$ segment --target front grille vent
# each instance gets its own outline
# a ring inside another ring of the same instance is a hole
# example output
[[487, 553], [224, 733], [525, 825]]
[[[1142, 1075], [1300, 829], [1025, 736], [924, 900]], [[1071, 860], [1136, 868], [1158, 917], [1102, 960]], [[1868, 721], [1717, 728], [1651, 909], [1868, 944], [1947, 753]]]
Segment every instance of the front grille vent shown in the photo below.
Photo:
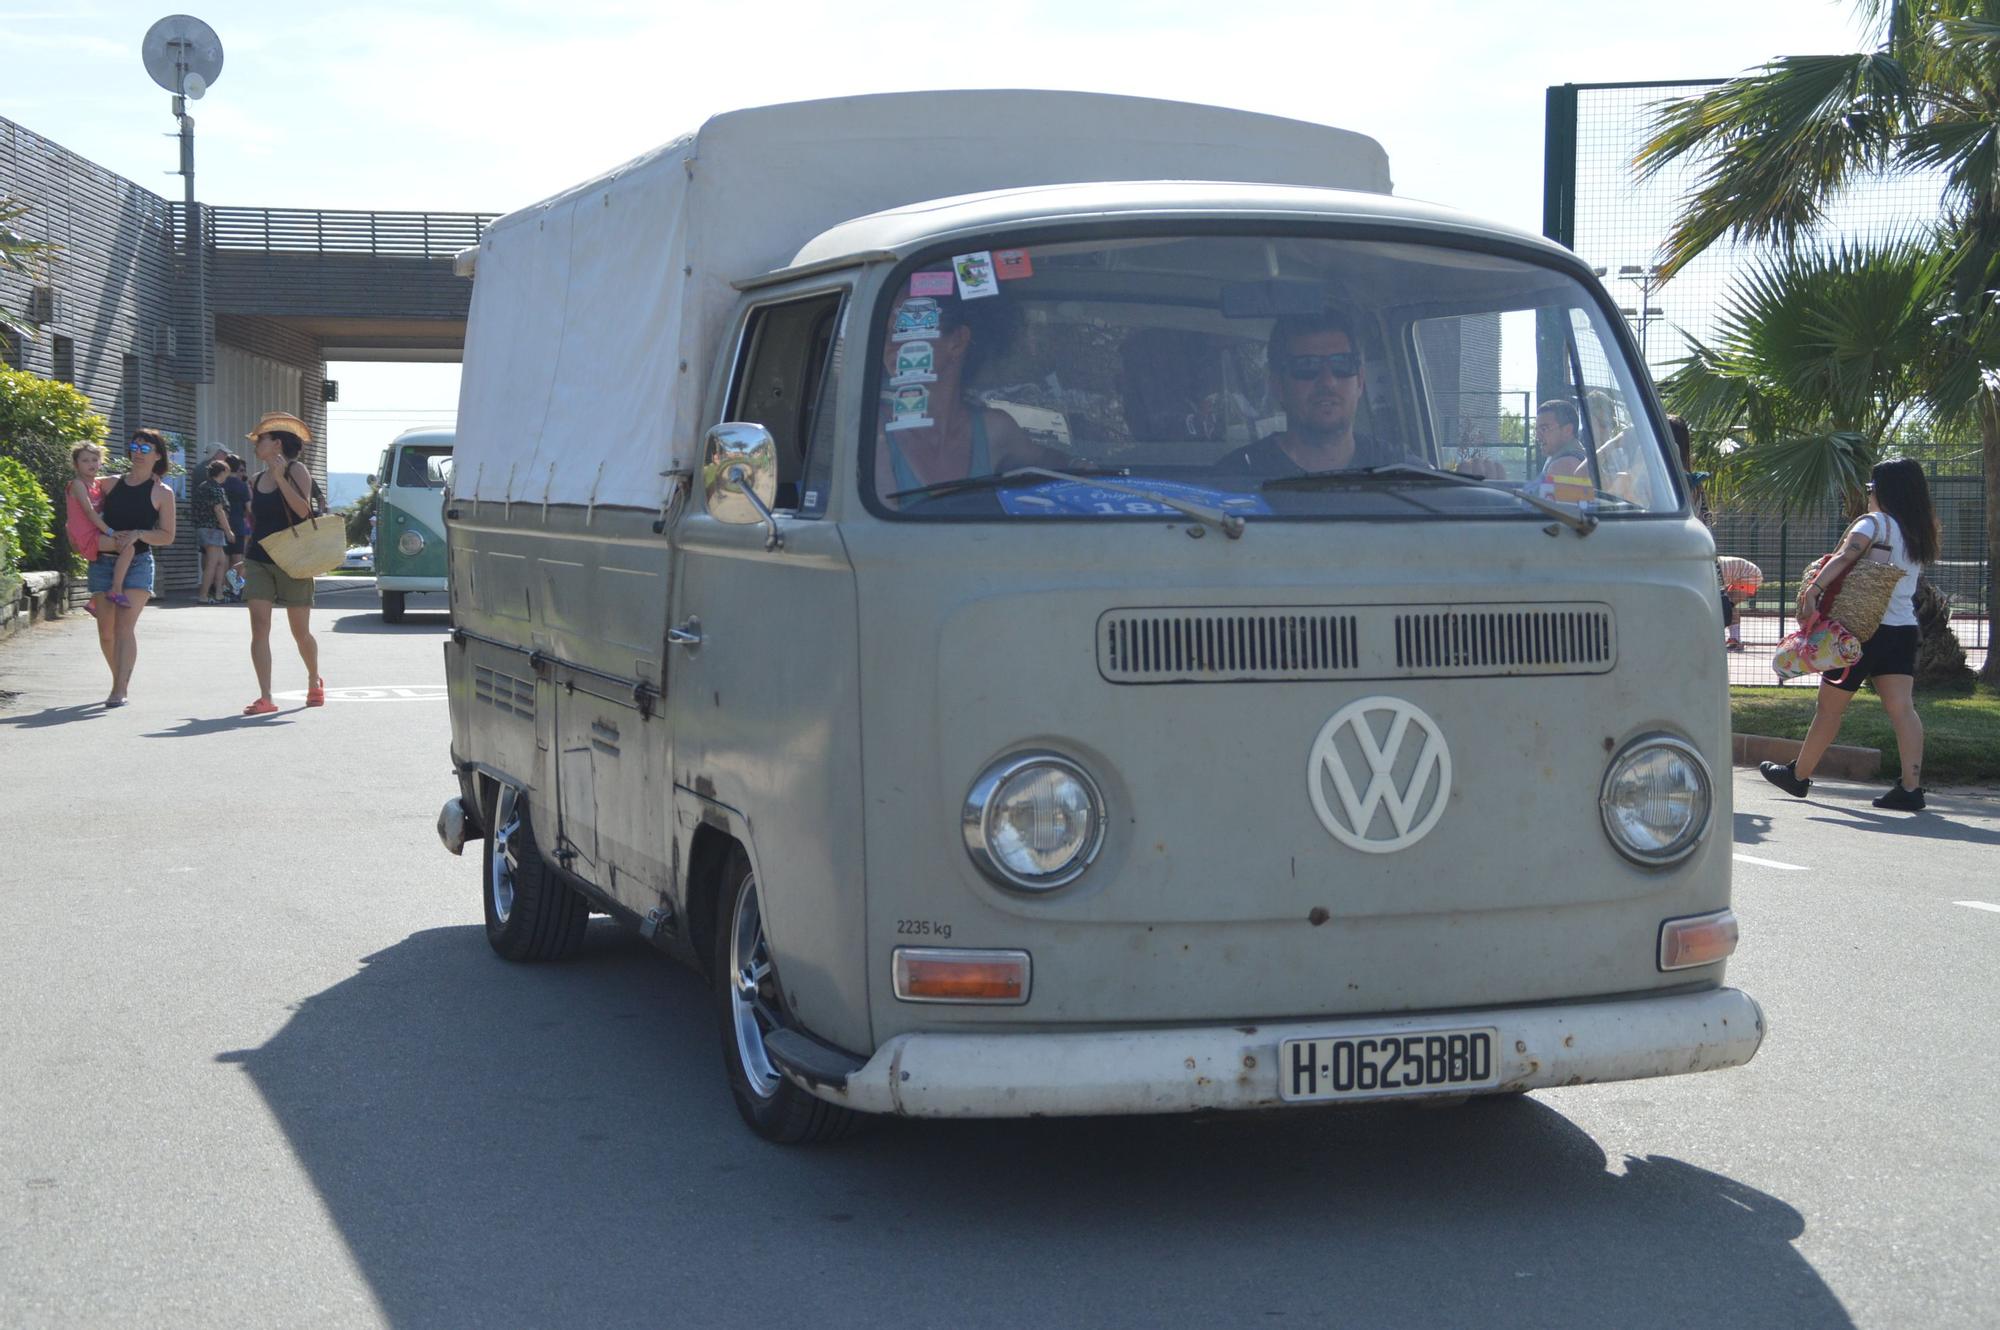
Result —
[[504, 713], [532, 721], [535, 715], [535, 692], [533, 683], [483, 666], [475, 666], [474, 689], [476, 700], [490, 705]]
[[1617, 659], [1612, 618], [1608, 607], [1592, 605], [1542, 606], [1534, 607], [1492, 607], [1475, 610], [1446, 609], [1396, 614], [1392, 628], [1397, 669], [1424, 674], [1578, 673], [1608, 671]]
[[1359, 664], [1357, 624], [1353, 615], [1313, 608], [1222, 608], [1173, 610], [1112, 610], [1099, 621], [1098, 652], [1100, 672], [1110, 682], [1219, 682], [1326, 679], [1350, 676]]

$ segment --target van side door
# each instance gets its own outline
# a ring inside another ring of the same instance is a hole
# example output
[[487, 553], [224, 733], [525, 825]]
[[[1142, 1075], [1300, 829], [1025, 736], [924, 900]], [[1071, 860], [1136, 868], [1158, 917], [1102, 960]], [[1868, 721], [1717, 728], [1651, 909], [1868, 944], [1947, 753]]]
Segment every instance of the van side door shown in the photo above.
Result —
[[670, 664], [668, 709], [674, 734], [676, 797], [685, 846], [713, 803], [734, 810], [747, 828], [765, 924], [789, 1005], [806, 1028], [850, 1047], [865, 1047], [867, 1038], [863, 938], [857, 592], [841, 532], [837, 448], [855, 416], [853, 359], [841, 334], [846, 300], [844, 282], [824, 277], [758, 296], [740, 317], [741, 336], [727, 386], [707, 419], [761, 424], [771, 433], [779, 462], [774, 510], [784, 545], [768, 550], [763, 525], [725, 522], [708, 513], [700, 477], [676, 530], [676, 624], [698, 623], [699, 644], [676, 648]]

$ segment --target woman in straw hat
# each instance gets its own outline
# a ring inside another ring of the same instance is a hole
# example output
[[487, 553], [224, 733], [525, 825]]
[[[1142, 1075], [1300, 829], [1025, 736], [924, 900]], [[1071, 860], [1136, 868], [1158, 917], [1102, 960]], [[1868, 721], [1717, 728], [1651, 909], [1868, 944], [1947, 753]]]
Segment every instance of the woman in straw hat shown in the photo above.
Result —
[[252, 629], [251, 654], [260, 690], [259, 698], [244, 708], [245, 715], [265, 715], [279, 710], [272, 696], [271, 620], [274, 605], [283, 607], [308, 676], [307, 707], [324, 705], [324, 683], [319, 673], [318, 648], [310, 629], [313, 581], [289, 576], [263, 548], [263, 540], [310, 517], [313, 477], [299, 458], [311, 436], [305, 422], [285, 412], [266, 413], [248, 436], [264, 468], [251, 488], [251, 514], [254, 536], [246, 550], [244, 598], [248, 605]]

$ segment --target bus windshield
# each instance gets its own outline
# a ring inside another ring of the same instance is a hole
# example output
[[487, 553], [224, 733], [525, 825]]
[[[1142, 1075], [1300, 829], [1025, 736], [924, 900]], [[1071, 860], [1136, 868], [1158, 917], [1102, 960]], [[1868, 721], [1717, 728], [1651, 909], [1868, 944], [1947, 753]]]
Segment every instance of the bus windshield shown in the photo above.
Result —
[[[1632, 369], [1596, 295], [1564, 271], [1447, 243], [1230, 235], [1141, 237], [926, 256], [904, 271], [881, 306], [877, 404], [866, 468], [879, 512], [907, 519], [1171, 518], [1171, 499], [1250, 519], [1429, 519], [1477, 517], [1547, 519], [1519, 496], [1524, 493], [1606, 518], [1682, 509], [1678, 474], [1651, 423]], [[1486, 484], [1438, 483], [1437, 470]]]

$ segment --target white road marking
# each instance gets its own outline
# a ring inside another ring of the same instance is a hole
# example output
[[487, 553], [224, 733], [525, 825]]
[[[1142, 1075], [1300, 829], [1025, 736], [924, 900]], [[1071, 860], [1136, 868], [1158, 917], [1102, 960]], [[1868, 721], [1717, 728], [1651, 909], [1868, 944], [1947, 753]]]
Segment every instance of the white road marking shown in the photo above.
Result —
[[2000, 913], [2000, 905], [1981, 901], [1971, 901], [1956, 901], [1954, 904], [1970, 908], [1998, 913]]
[[[447, 698], [447, 686], [438, 684], [329, 688], [324, 691], [328, 702], [362, 702], [441, 701]], [[294, 702], [304, 701], [307, 693], [303, 690], [274, 694], [274, 700]]]
[[1769, 868], [1790, 871], [1807, 871], [1806, 866], [1798, 865], [1771, 860], [1736, 852], [1733, 857], [1736, 861]]

